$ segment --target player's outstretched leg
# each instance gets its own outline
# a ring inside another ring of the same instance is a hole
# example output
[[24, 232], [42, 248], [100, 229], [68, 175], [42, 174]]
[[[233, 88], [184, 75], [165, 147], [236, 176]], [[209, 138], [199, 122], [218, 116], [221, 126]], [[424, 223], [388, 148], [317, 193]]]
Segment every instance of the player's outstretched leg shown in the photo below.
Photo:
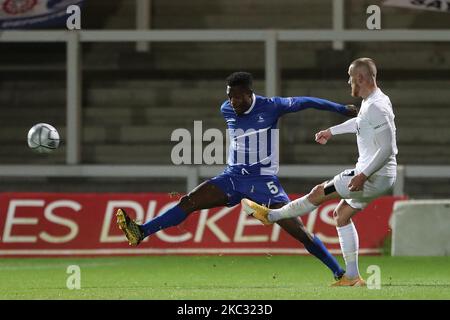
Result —
[[268, 225], [284, 219], [302, 216], [314, 210], [322, 203], [329, 200], [340, 198], [334, 187], [332, 180], [331, 182], [325, 182], [314, 187], [309, 194], [290, 202], [282, 207], [277, 209], [269, 209], [247, 199], [244, 199], [240, 202], [248, 214], [253, 216], [264, 224]]
[[302, 243], [309, 253], [313, 255], [325, 264], [332, 272], [335, 279], [338, 280], [344, 275], [345, 271], [339, 264], [336, 259], [327, 249], [320, 239], [315, 235], [310, 234], [302, 223], [298, 218], [287, 218], [277, 222], [283, 230], [287, 232], [293, 237]]
[[123, 209], [118, 209], [117, 214], [117, 223], [119, 227], [124, 233], [128, 240], [130, 245], [136, 246], [144, 239], [160, 230], [177, 225], [184, 221], [188, 215], [197, 210], [206, 209], [221, 206], [226, 206], [228, 199], [225, 193], [215, 185], [206, 181], [197, 187], [187, 195], [181, 198], [177, 204], [160, 215], [142, 225], [139, 225], [128, 217]]
[[306, 195], [291, 202], [279, 209], [271, 210], [268, 214], [268, 220], [274, 222], [279, 220], [293, 217], [297, 217], [305, 215], [314, 210], [321, 204], [329, 200], [340, 198], [340, 195], [337, 193], [332, 179], [332, 181], [322, 183], [316, 186]]
[[[336, 280], [340, 279], [343, 275], [345, 271], [341, 267], [333, 255], [332, 256], [318, 237], [309, 233], [298, 218], [285, 218], [277, 222], [281, 227], [284, 230], [293, 237], [302, 243], [309, 253], [313, 255], [323, 262], [332, 272]], [[255, 217], [266, 225], [270, 225], [274, 223], [267, 219], [268, 214], [271, 209], [267, 208], [247, 199], [243, 199], [241, 202], [243, 211], [247, 214]], [[283, 205], [281, 203], [278, 207]]]
[[365, 281], [361, 278], [358, 267], [358, 260], [359, 240], [357, 231], [351, 219], [351, 217], [359, 211], [359, 210], [352, 208], [348, 203], [343, 200], [341, 201], [334, 211], [334, 216], [337, 226], [336, 228], [338, 233], [341, 249], [346, 266], [346, 272], [344, 276], [333, 284], [333, 286], [364, 286], [366, 285]]
[[[243, 209], [246, 214], [251, 215], [259, 220], [266, 225], [272, 224], [276, 221], [283, 229], [296, 239], [302, 243], [309, 253], [315, 256], [325, 264], [333, 273], [335, 279], [340, 279], [345, 272], [340, 266], [336, 259], [329, 252], [318, 237], [309, 233], [299, 219], [295, 218], [297, 215], [291, 212], [299, 209], [298, 206], [302, 207], [304, 211], [312, 211], [320, 203], [338, 196], [336, 192], [332, 189], [328, 189], [325, 194], [326, 183], [325, 183], [314, 188], [308, 196], [295, 200], [297, 202], [296, 207], [290, 207], [290, 203], [286, 205], [279, 204], [279, 205], [270, 209], [260, 205], [248, 199], [243, 199], [241, 202]], [[288, 211], [288, 214], [281, 215], [277, 220], [271, 220], [269, 215], [273, 212], [283, 212], [283, 210]], [[317, 205], [310, 205], [310, 198]], [[282, 208], [275, 209], [277, 206]]]

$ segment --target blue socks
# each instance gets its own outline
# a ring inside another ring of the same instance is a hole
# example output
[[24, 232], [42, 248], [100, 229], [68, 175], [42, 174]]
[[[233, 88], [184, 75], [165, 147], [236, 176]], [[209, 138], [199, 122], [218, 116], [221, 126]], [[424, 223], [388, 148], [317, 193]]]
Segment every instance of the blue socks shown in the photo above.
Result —
[[311, 242], [303, 245], [312, 255], [316, 256], [320, 260], [332, 271], [335, 278], [341, 277], [345, 272], [340, 266], [335, 258], [329, 252], [321, 241], [316, 235]]
[[140, 227], [143, 232], [145, 237], [157, 232], [158, 231], [172, 226], [176, 226], [186, 219], [188, 215], [177, 205], [176, 205], [162, 214], [144, 224]]

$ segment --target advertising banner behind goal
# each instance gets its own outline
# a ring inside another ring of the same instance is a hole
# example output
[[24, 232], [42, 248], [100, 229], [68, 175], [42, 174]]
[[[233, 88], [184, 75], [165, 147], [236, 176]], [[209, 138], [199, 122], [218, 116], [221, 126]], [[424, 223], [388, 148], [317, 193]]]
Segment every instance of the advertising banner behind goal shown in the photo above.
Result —
[[[148, 220], [174, 205], [180, 197], [159, 193], [78, 193], [74, 194], [56, 193], [0, 193], [0, 256], [54, 256], [145, 255], [186, 254], [308, 254], [304, 247], [277, 226], [265, 227], [257, 220], [244, 214], [239, 205], [231, 208], [226, 207], [200, 211], [192, 214], [181, 225], [160, 231], [146, 239], [136, 248], [129, 247], [125, 237], [115, 224], [115, 213], [118, 208], [124, 208], [131, 217], [141, 222]], [[361, 254], [378, 254], [384, 240], [389, 233], [389, 222], [394, 202], [404, 198], [387, 196], [373, 201], [366, 209], [358, 214], [353, 220], [359, 232]], [[339, 201], [329, 201], [301, 219], [310, 231], [318, 235], [332, 253], [339, 254], [339, 243], [332, 216], [333, 210]], [[290, 195], [292, 200], [301, 195]]]

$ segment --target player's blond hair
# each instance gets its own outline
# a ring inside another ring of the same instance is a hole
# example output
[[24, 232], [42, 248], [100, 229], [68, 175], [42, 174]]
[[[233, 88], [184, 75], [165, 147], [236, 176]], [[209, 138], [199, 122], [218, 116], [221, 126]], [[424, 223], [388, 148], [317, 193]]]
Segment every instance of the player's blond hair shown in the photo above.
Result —
[[354, 70], [358, 69], [362, 71], [362, 73], [368, 77], [370, 79], [376, 80], [377, 72], [376, 64], [375, 63], [373, 59], [364, 57], [363, 58], [359, 58], [353, 61], [351, 64]]

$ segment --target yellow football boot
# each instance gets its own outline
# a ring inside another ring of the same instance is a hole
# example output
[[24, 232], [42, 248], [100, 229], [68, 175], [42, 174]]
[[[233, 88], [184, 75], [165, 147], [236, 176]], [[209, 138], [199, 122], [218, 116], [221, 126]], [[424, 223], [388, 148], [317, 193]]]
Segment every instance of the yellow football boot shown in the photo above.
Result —
[[344, 286], [363, 287], [367, 286], [366, 285], [366, 283], [364, 279], [362, 279], [359, 275], [357, 278], [351, 279], [344, 275], [341, 278], [331, 285], [331, 286], [335, 287]]
[[123, 209], [118, 209], [116, 214], [118, 227], [123, 231], [125, 235], [128, 240], [130, 246], [136, 246], [144, 239], [144, 235], [139, 226], [135, 221], [131, 220]]
[[250, 215], [259, 220], [265, 225], [271, 225], [274, 223], [270, 221], [269, 222], [268, 216], [270, 209], [264, 206], [262, 206], [248, 199], [242, 199], [241, 202], [242, 207], [244, 211], [247, 215]]

